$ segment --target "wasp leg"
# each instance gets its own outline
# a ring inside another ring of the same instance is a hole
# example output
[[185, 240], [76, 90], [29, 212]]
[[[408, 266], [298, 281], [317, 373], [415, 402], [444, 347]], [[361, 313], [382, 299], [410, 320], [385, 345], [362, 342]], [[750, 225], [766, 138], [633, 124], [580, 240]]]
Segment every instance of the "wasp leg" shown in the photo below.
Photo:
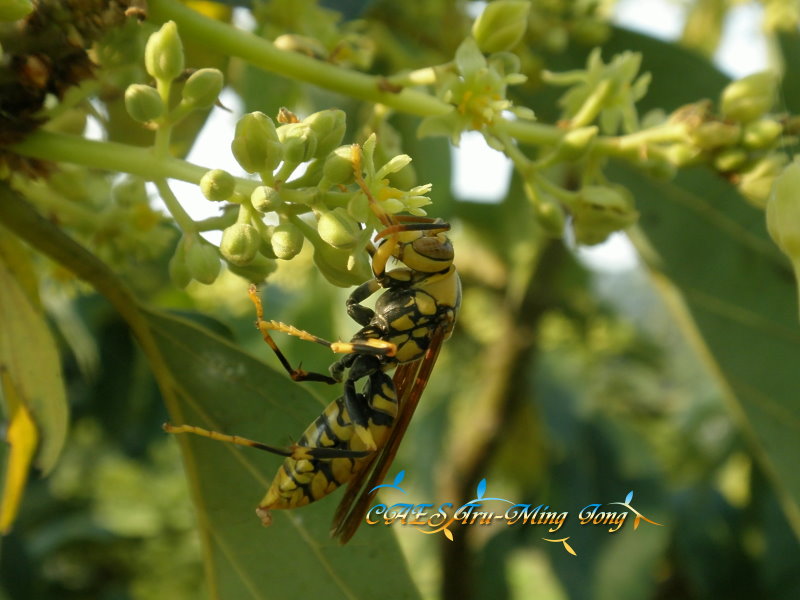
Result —
[[256, 324], [264, 340], [270, 347], [276, 355], [283, 367], [294, 381], [317, 381], [332, 384], [340, 382], [329, 375], [306, 371], [300, 368], [293, 368], [270, 334], [270, 330], [278, 330], [328, 346], [331, 343], [290, 326], [264, 319], [263, 306], [255, 285], [251, 285], [248, 290], [248, 294], [256, 309], [257, 320]]
[[370, 454], [371, 450], [356, 451], [337, 448], [326, 448], [322, 447], [316, 448], [294, 445], [289, 448], [283, 448], [272, 446], [240, 436], [226, 434], [190, 425], [184, 425], [176, 426], [165, 422], [162, 427], [166, 433], [174, 434], [189, 433], [218, 441], [257, 449], [297, 460], [316, 458], [316, 459], [359, 458]]
[[344, 392], [343, 397], [344, 405], [349, 415], [356, 434], [364, 444], [367, 449], [373, 451], [377, 448], [376, 444], [372, 435], [368, 428], [369, 422], [367, 414], [365, 410], [363, 395], [359, 395], [356, 391], [355, 386], [355, 379], [349, 378], [344, 382]]
[[347, 342], [331, 342], [293, 326], [272, 320], [268, 321], [263, 318], [263, 308], [255, 286], [250, 286], [248, 293], [256, 308], [257, 318], [257, 326], [264, 340], [275, 353], [282, 365], [294, 381], [318, 381], [331, 384], [340, 382], [340, 380], [325, 374], [313, 372], [308, 372], [300, 368], [293, 368], [272, 337], [269, 331], [280, 331], [301, 339], [326, 346], [335, 353], [352, 354], [364, 354], [380, 356], [393, 356], [397, 349], [396, 344], [380, 339], [369, 339]]
[[376, 279], [372, 279], [360, 285], [351, 293], [346, 302], [346, 307], [348, 315], [355, 321], [362, 326], [368, 326], [375, 314], [373, 310], [360, 304], [381, 288], [380, 282]]

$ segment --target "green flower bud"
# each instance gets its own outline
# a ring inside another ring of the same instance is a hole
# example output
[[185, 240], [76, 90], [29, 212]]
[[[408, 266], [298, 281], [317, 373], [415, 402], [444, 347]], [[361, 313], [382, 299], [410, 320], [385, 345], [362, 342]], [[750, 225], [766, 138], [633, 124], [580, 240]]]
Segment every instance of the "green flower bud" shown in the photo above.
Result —
[[263, 282], [270, 274], [276, 270], [277, 266], [275, 260], [260, 255], [256, 255], [254, 259], [246, 265], [236, 265], [230, 262], [228, 265], [229, 270], [235, 274], [246, 279], [251, 282], [257, 284]]
[[144, 180], [138, 177], [132, 176], [126, 176], [114, 183], [112, 190], [112, 196], [116, 204], [123, 207], [130, 207], [139, 204], [148, 204], [148, 196]]
[[310, 160], [316, 156], [316, 152], [318, 141], [316, 133], [305, 122], [284, 124], [277, 128], [277, 132], [278, 138], [283, 146], [284, 159], [289, 162], [298, 164]]
[[800, 296], [800, 163], [795, 161], [789, 165], [776, 177], [766, 205], [766, 219], [768, 232], [775, 243], [790, 260], [792, 264]]
[[753, 121], [768, 112], [773, 105], [775, 99], [778, 81], [776, 75], [771, 72], [761, 72], [743, 78], [728, 84], [722, 92], [720, 104], [722, 115], [727, 119], [742, 122]]
[[272, 212], [278, 209], [283, 204], [278, 191], [270, 186], [258, 186], [252, 193], [250, 199], [253, 207], [260, 212], [265, 213]]
[[298, 227], [291, 223], [286, 222], [275, 227], [272, 233], [270, 240], [272, 250], [277, 258], [285, 260], [289, 260], [298, 254], [301, 250], [303, 245], [304, 237], [302, 233]]
[[358, 250], [355, 254], [341, 249], [335, 248], [325, 243], [320, 240], [318, 244], [314, 244], [314, 252], [313, 259], [315, 264], [323, 275], [330, 283], [339, 287], [348, 287], [359, 284], [369, 279], [372, 275], [369, 265], [369, 258], [364, 250]]
[[750, 168], [742, 173], [737, 186], [739, 191], [751, 204], [760, 209], [764, 208], [776, 177], [782, 171], [787, 159], [784, 154], [771, 154], [759, 160]]
[[576, 204], [572, 207], [573, 225], [576, 241], [581, 244], [592, 245], [602, 242], [613, 232], [621, 230], [635, 222], [638, 217], [638, 213], [634, 208], [633, 199], [628, 191], [620, 186], [586, 186], [580, 191]]
[[640, 164], [651, 177], [663, 181], [669, 181], [675, 177], [677, 169], [669, 160], [661, 156], [654, 155], [642, 159]]
[[671, 144], [666, 150], [664, 154], [666, 159], [672, 164], [678, 167], [684, 167], [697, 163], [700, 158], [701, 152], [697, 147], [682, 143]]
[[182, 98], [186, 103], [195, 108], [201, 109], [210, 107], [216, 102], [224, 84], [223, 74], [220, 70], [213, 68], [204, 68], [196, 71], [189, 77], [184, 86], [182, 92]]
[[741, 128], [737, 125], [728, 124], [720, 121], [708, 121], [688, 130], [689, 137], [693, 144], [702, 149], [710, 149], [733, 145], [738, 142], [741, 132]]
[[269, 227], [266, 231], [262, 231], [260, 240], [259, 249], [259, 254], [267, 258], [272, 259], [276, 259], [277, 257], [274, 252], [271, 245], [271, 239], [272, 231], [275, 227]]
[[732, 148], [728, 148], [719, 153], [714, 159], [714, 167], [721, 172], [734, 172], [741, 168], [746, 163], [748, 158], [748, 154], [740, 148], [734, 147]]
[[559, 202], [550, 196], [539, 195], [537, 202], [534, 205], [535, 216], [537, 221], [547, 235], [557, 238], [562, 238], [566, 220], [564, 212]]
[[502, 75], [519, 74], [521, 73], [521, 61], [518, 55], [511, 52], [498, 52], [492, 54], [488, 59], [488, 63], [490, 67]]
[[607, 40], [611, 32], [611, 28], [609, 24], [595, 17], [584, 17], [571, 20], [570, 24], [571, 26], [570, 32], [573, 39], [582, 45], [587, 47], [600, 46]]
[[23, 18], [32, 12], [34, 8], [31, 0], [5, 0], [0, 3], [0, 22], [12, 22]]
[[237, 123], [234, 138], [231, 145], [232, 151], [238, 163], [249, 173], [272, 173], [283, 158], [283, 149], [278, 137], [274, 123], [269, 117], [259, 111], [244, 115]]
[[214, 282], [219, 274], [220, 268], [219, 252], [215, 247], [197, 235], [185, 236], [182, 242], [185, 247], [186, 259], [186, 263], [188, 271], [192, 278], [204, 284], [210, 284]]
[[483, 12], [473, 24], [472, 33], [482, 52], [490, 53], [509, 50], [519, 43], [527, 28], [527, 20], [531, 2], [526, 1], [504, 0], [498, 0], [487, 5]]
[[784, 253], [795, 261], [800, 260], [800, 162], [794, 161], [783, 169], [781, 173], [775, 178], [766, 206], [766, 215], [768, 232], [776, 244]]
[[354, 179], [353, 152], [353, 145], [345, 145], [337, 148], [331, 152], [325, 160], [323, 168], [323, 180], [331, 185], [347, 185]]
[[145, 66], [148, 74], [157, 80], [170, 82], [179, 76], [184, 71], [184, 55], [183, 48], [176, 25], [172, 20], [162, 26], [160, 30], [150, 35], [145, 48]]
[[307, 116], [303, 121], [314, 133], [317, 139], [314, 157], [323, 159], [341, 144], [343, 138], [346, 130], [346, 116], [343, 110], [335, 109], [330, 109], [317, 112]]
[[162, 116], [165, 111], [165, 107], [161, 97], [157, 90], [147, 85], [141, 84], [133, 84], [126, 89], [124, 97], [125, 105], [128, 114], [135, 120], [139, 122], [146, 122], [154, 120]]
[[361, 230], [358, 223], [350, 216], [345, 208], [337, 207], [330, 211], [321, 214], [318, 221], [318, 232], [323, 241], [336, 248], [349, 250], [355, 247], [358, 241]]
[[219, 169], [214, 169], [206, 172], [201, 179], [200, 184], [200, 188], [204, 196], [211, 201], [224, 201], [230, 198], [234, 194], [236, 183], [234, 177], [226, 171]]
[[765, 149], [771, 147], [778, 139], [783, 132], [783, 126], [777, 121], [770, 119], [762, 119], [745, 124], [743, 135], [743, 145], [752, 149]]
[[175, 251], [168, 264], [168, 270], [170, 278], [174, 285], [179, 288], [184, 288], [189, 284], [192, 279], [187, 263], [184, 241], [182, 239], [176, 247]]
[[368, 221], [371, 211], [368, 198], [363, 193], [357, 192], [349, 199], [347, 207], [348, 212], [356, 221], [364, 223]]
[[241, 266], [249, 264], [255, 257], [258, 252], [261, 240], [257, 230], [254, 226], [247, 223], [235, 223], [223, 231], [220, 247], [220, 252], [225, 260], [231, 264]]

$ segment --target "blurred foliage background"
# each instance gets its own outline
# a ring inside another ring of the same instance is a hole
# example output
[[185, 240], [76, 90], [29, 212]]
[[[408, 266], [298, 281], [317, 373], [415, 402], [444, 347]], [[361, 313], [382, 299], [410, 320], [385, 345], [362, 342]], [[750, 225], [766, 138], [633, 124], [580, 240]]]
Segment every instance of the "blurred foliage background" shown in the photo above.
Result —
[[[446, 345], [391, 473], [405, 469], [408, 494], [415, 502], [467, 501], [485, 477], [491, 495], [570, 512], [571, 518], [556, 536], [535, 527], [461, 527], [452, 541], [402, 528], [365, 527], [342, 549], [326, 537], [336, 498], [279, 518], [265, 531], [252, 513], [280, 459], [199, 439], [182, 439], [187, 481], [178, 442], [160, 430], [168, 417], [148, 362], [113, 305], [48, 257], [32, 257], [49, 323], [57, 339], [71, 413], [68, 442], [51, 475], [30, 480], [17, 522], [1, 542], [0, 598], [7, 599], [280, 598], [308, 595], [331, 598], [800, 598], [798, 527], [800, 398], [796, 368], [800, 338], [791, 270], [766, 236], [762, 213], [743, 201], [731, 183], [701, 167], [684, 170], [673, 180], [654, 179], [623, 164], [612, 165], [608, 178], [634, 191], [641, 222], [629, 233], [638, 252], [635, 266], [608, 269], [586, 262], [572, 244], [542, 234], [516, 175], [501, 200], [489, 204], [453, 194], [450, 143], [443, 138], [416, 139], [419, 118], [397, 113], [382, 125], [399, 150], [412, 156], [416, 183], [433, 182], [431, 214], [449, 221], [464, 289], [463, 307], [454, 335]], [[159, 239], [143, 254], [56, 223], [106, 261], [144, 304], [168, 310], [146, 316], [171, 374], [180, 384], [179, 400], [184, 420], [276, 444], [289, 444], [337, 392], [329, 387], [290, 383], [256, 331], [244, 280], [226, 270], [213, 286], [173, 287], [166, 267], [178, 238], [172, 226], [159, 220]], [[639, 113], [717, 96], [728, 79], [710, 63], [730, 2], [685, 1], [688, 18], [680, 43], [663, 42], [609, 25], [611, 2], [533, 1], [530, 26], [519, 52], [528, 82], [510, 94], [516, 104], [533, 108], [540, 122], [558, 121], [557, 90], [542, 85], [540, 72], [581, 68], [596, 44], [607, 58], [625, 50], [638, 51], [653, 80]], [[290, 32], [316, 41], [327, 53], [346, 38], [352, 67], [383, 74], [445, 62], [465, 36], [478, 2], [323, 2], [275, 0], [252, 5], [257, 30], [269, 40]], [[349, 115], [346, 141], [356, 141], [373, 116], [369, 104], [273, 75], [189, 39], [187, 66], [221, 68], [246, 109], [273, 115], [284, 105], [301, 115], [339, 107]], [[333, 287], [316, 271], [308, 248], [269, 277], [263, 291], [268, 316], [330, 338], [347, 339], [357, 329], [343, 310], [348, 291]], [[125, 70], [119, 65], [103, 73], [94, 107], [104, 115], [110, 140], [149, 145], [150, 134], [124, 116], [114, 79]], [[635, 508], [664, 527], [581, 528], [573, 517], [586, 504], [621, 501], [633, 489]], [[800, 112], [800, 35], [790, 31], [766, 30], [784, 64], [783, 109]], [[108, 174], [64, 165], [54, 176], [67, 194], [102, 200], [111, 187]], [[285, 354], [308, 370], [326, 371], [330, 354], [295, 339], [279, 339]], [[187, 151], [203, 124], [204, 114], [175, 135]], [[222, 21], [231, 19], [231, 8], [220, 3], [189, 3]], [[764, 1], [767, 24], [789, 5]], [[577, 556], [541, 538], [568, 536]], [[115, 34], [138, 39], [130, 22]], [[566, 182], [576, 175], [567, 168], [556, 175]]]

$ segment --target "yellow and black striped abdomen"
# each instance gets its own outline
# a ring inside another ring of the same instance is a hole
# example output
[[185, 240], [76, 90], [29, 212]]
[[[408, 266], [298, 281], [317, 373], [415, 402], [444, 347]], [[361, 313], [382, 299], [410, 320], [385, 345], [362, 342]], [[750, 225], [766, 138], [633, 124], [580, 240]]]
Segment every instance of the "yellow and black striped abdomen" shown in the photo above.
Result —
[[[300, 507], [320, 499], [351, 480], [369, 462], [370, 454], [362, 457], [285, 459], [257, 510], [262, 519], [268, 518], [268, 510]], [[296, 446], [347, 451], [365, 451], [363, 440], [357, 435], [343, 398], [341, 397], [331, 403], [323, 412], [306, 430], [298, 441]], [[357, 399], [365, 408], [368, 419], [368, 428], [378, 449], [385, 444], [397, 413], [397, 401], [392, 379], [381, 370], [369, 375], [362, 394], [357, 394]]]

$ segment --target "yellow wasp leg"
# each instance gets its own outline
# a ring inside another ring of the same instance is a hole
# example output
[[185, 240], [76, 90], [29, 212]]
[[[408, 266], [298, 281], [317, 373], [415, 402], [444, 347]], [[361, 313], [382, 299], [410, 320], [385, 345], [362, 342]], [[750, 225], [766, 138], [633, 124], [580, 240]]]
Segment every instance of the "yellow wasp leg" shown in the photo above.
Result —
[[260, 449], [283, 456], [292, 456], [292, 451], [274, 447], [246, 438], [239, 436], [225, 434], [191, 425], [184, 425], [176, 426], [165, 422], [162, 426], [165, 432], [172, 434], [189, 433], [219, 441], [232, 444]]
[[165, 422], [162, 427], [166, 433], [174, 434], [189, 433], [226, 443], [254, 448], [297, 460], [348, 458], [359, 458], [370, 454], [372, 450], [348, 450], [337, 448], [312, 447], [294, 445], [287, 449], [272, 446], [253, 440], [239, 436], [225, 434], [191, 425], [182, 425], [176, 426]]
[[[269, 332], [274, 331], [279, 331], [307, 341], [313, 342], [327, 347], [335, 353], [349, 354], [354, 353], [360, 353], [377, 355], [394, 356], [397, 349], [396, 344], [381, 339], [372, 339], [356, 342], [331, 342], [293, 326], [272, 320], [265, 320], [263, 314], [263, 307], [255, 286], [251, 285], [248, 291], [249, 297], [256, 307], [257, 319], [257, 326], [261, 332], [264, 339], [278, 356], [280, 361], [294, 379], [307, 379], [309, 375], [315, 376], [320, 374], [308, 373], [299, 369], [293, 369], [277, 346]], [[326, 376], [320, 375], [325, 382], [331, 379]]]

